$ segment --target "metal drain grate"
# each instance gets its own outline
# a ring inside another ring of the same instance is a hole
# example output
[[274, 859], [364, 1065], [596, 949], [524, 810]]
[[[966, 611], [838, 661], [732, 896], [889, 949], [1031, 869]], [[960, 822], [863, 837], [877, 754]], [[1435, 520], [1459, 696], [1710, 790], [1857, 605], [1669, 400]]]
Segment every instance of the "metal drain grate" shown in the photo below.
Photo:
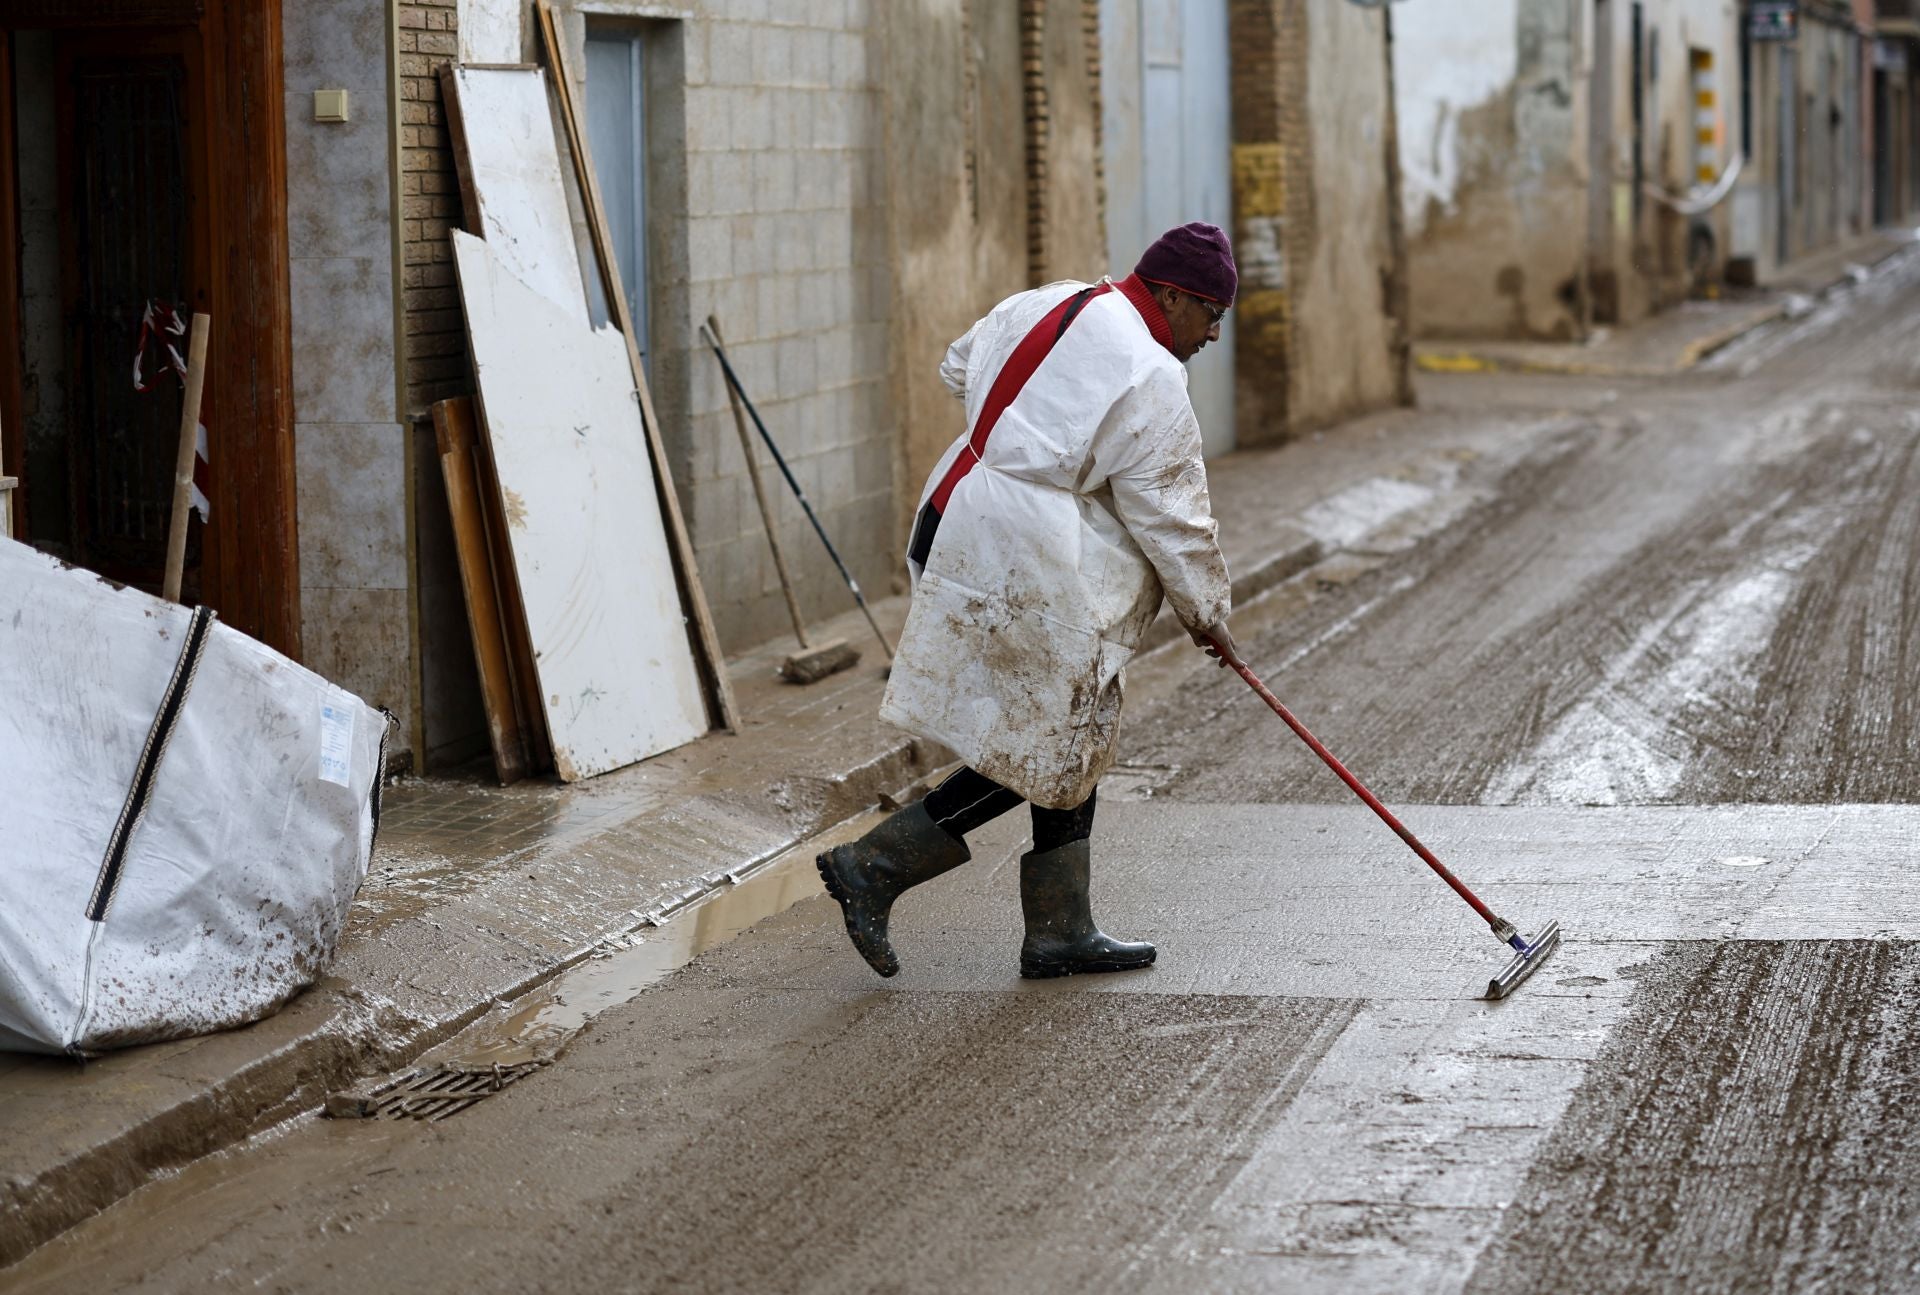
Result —
[[500, 1091], [549, 1062], [543, 1059], [512, 1065], [495, 1064], [484, 1067], [447, 1064], [423, 1070], [407, 1072], [368, 1094], [339, 1093], [328, 1099], [327, 1114], [334, 1118], [437, 1121], [445, 1119]]

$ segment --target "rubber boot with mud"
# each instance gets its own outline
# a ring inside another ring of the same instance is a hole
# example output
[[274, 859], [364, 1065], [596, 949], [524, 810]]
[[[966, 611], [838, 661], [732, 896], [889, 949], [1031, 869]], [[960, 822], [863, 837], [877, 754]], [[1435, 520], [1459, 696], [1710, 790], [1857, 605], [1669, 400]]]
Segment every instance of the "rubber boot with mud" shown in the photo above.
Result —
[[888, 939], [888, 918], [892, 904], [902, 892], [967, 862], [971, 856], [967, 846], [938, 826], [920, 801], [891, 815], [855, 842], [837, 846], [817, 856], [817, 866], [828, 893], [840, 904], [848, 934], [857, 951], [881, 977], [897, 975], [899, 964]]
[[1090, 842], [1084, 838], [1044, 853], [1027, 853], [1021, 859], [1021, 895], [1026, 931], [1019, 964], [1022, 977], [1045, 978], [1084, 973], [1134, 970], [1154, 963], [1157, 949], [1151, 943], [1114, 940], [1100, 931], [1092, 919], [1089, 900]]

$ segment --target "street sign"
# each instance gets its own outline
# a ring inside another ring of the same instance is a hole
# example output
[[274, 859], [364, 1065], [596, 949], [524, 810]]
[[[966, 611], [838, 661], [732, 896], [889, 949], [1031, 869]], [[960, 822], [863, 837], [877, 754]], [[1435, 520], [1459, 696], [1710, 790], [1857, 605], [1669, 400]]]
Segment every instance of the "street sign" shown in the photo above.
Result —
[[1749, 12], [1749, 37], [1756, 41], [1785, 41], [1796, 39], [1799, 13], [1799, 0], [1753, 0]]

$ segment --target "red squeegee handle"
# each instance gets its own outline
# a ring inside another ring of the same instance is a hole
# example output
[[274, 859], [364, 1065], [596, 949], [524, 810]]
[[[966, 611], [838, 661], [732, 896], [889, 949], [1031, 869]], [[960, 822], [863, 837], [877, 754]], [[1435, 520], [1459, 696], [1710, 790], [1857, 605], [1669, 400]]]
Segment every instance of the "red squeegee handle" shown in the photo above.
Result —
[[1508, 925], [1483, 903], [1406, 828], [1289, 710], [1246, 665], [1233, 661], [1215, 642], [1214, 647], [1248, 684], [1314, 753], [1439, 876], [1497, 932]]

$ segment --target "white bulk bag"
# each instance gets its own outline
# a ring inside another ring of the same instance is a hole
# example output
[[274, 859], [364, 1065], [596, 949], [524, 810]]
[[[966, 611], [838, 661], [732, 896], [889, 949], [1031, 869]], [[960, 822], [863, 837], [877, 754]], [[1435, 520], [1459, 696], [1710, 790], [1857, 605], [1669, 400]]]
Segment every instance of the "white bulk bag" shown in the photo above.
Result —
[[372, 853], [387, 726], [386, 715], [214, 617], [103, 580], [9, 540], [0, 540], [0, 892], [0, 1049], [82, 1053], [235, 1027], [272, 1013], [328, 967]]

